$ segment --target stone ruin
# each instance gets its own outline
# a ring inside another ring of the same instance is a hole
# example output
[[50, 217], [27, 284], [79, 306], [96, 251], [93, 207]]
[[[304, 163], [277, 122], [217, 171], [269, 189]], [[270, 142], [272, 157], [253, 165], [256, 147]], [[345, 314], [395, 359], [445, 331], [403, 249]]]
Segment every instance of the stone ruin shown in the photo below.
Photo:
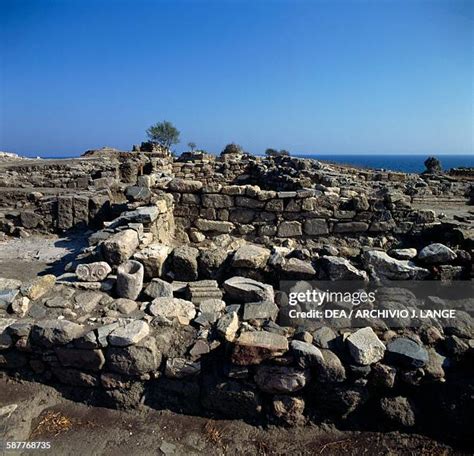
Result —
[[293, 426], [330, 420], [346, 427], [415, 430], [468, 440], [472, 415], [474, 334], [472, 297], [454, 302], [434, 296], [425, 298], [437, 310], [457, 307], [457, 318], [451, 321], [436, 317], [384, 321], [288, 318], [288, 297], [280, 283], [291, 279], [294, 289], [307, 290], [310, 283], [355, 281], [380, 287], [377, 307], [410, 311], [425, 304], [404, 285], [410, 281], [445, 284], [458, 280], [459, 287], [468, 287], [473, 277], [474, 218], [467, 205], [472, 187], [472, 177], [443, 174], [418, 175], [365, 170], [288, 157], [258, 157], [230, 152], [218, 158], [200, 152], [177, 158], [143, 144], [130, 153], [107, 149], [88, 152], [84, 158], [65, 160], [5, 160], [0, 165], [0, 228], [5, 237], [57, 233], [83, 235], [89, 243], [59, 275], [43, 275], [24, 283], [14, 279], [0, 278], [0, 367], [9, 375], [54, 384], [79, 398], [113, 407], [147, 406]]

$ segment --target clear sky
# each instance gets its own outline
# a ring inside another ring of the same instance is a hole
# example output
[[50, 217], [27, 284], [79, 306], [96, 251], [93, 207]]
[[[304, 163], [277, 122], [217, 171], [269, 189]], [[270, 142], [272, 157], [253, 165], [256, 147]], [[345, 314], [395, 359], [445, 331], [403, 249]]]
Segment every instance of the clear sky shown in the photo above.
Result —
[[261, 153], [268, 147], [284, 148], [296, 153], [418, 153], [423, 154], [474, 153], [473, 74], [474, 38], [474, 0], [301, 1], [297, 0], [206, 1], [178, 0], [160, 1], [126, 0], [0, 0], [1, 97], [0, 102], [0, 149], [17, 153], [64, 156], [107, 145], [127, 150], [145, 138], [145, 129], [155, 121], [170, 120], [181, 130], [180, 152], [190, 140], [212, 152], [220, 152], [226, 143], [237, 142], [250, 152]]

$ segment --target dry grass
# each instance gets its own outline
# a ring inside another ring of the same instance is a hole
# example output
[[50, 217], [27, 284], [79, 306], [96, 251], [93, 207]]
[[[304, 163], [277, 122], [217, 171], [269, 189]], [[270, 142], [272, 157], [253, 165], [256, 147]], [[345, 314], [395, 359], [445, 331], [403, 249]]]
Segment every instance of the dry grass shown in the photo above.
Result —
[[58, 411], [49, 410], [42, 415], [39, 422], [32, 432], [30, 438], [35, 438], [41, 436], [56, 436], [62, 433], [67, 432], [75, 426], [82, 425], [91, 426], [94, 424], [90, 422], [85, 423], [77, 419], [71, 418]]
[[208, 420], [205, 425], [204, 428], [204, 435], [207, 440], [213, 444], [216, 445], [222, 446], [222, 430], [216, 427], [215, 422], [211, 420]]

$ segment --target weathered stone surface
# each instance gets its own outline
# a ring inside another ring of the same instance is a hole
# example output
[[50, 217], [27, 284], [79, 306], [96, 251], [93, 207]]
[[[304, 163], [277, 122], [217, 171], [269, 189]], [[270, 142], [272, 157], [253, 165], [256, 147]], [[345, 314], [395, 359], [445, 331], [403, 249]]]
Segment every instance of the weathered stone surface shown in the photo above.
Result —
[[82, 264], [78, 265], [75, 272], [79, 280], [92, 282], [105, 280], [112, 270], [108, 263], [104, 262], [93, 262], [95, 263]]
[[305, 402], [302, 398], [283, 395], [274, 395], [272, 403], [272, 410], [274, 415], [285, 423], [290, 426], [298, 426], [302, 425], [306, 422], [306, 418], [304, 415]]
[[296, 221], [285, 221], [280, 223], [278, 227], [277, 234], [278, 237], [292, 237], [301, 236], [302, 234], [302, 227], [300, 222]]
[[303, 389], [310, 377], [309, 371], [299, 370], [291, 367], [279, 366], [267, 366], [263, 365], [258, 367], [254, 378], [257, 385], [261, 391], [272, 394], [280, 394], [291, 393]]
[[243, 384], [235, 380], [229, 380], [207, 385], [203, 388], [202, 404], [206, 409], [234, 418], [255, 418], [261, 411], [262, 407], [260, 397], [256, 388], [249, 384]]
[[372, 366], [371, 377], [371, 381], [374, 386], [381, 388], [389, 389], [393, 388], [395, 384], [396, 374], [396, 369], [391, 366], [381, 363], [377, 363]]
[[133, 300], [137, 299], [143, 287], [144, 271], [143, 265], [139, 262], [135, 260], [130, 260], [118, 266], [117, 273], [116, 291], [119, 297]]
[[21, 318], [25, 317], [30, 309], [31, 303], [30, 299], [26, 297], [18, 297], [12, 302], [11, 306], [12, 312], [16, 315]]
[[219, 319], [216, 325], [216, 329], [220, 335], [224, 337], [227, 341], [231, 342], [234, 341], [237, 332], [239, 328], [239, 320], [238, 316], [236, 312], [231, 312], [226, 314]]
[[120, 298], [114, 301], [112, 308], [118, 311], [123, 314], [128, 315], [134, 312], [138, 309], [138, 305], [136, 301], [124, 298]]
[[106, 261], [111, 264], [116, 265], [122, 264], [130, 258], [138, 247], [139, 243], [138, 235], [135, 230], [127, 229], [114, 234], [102, 243], [102, 251]]
[[303, 230], [305, 234], [312, 236], [316, 236], [328, 234], [329, 232], [327, 221], [323, 219], [307, 219], [303, 225]]
[[5, 278], [0, 278], [0, 291], [9, 290], [17, 290], [21, 287], [22, 283], [20, 280], [11, 279]]
[[406, 397], [399, 396], [395, 397], [382, 398], [380, 402], [380, 408], [385, 418], [395, 425], [406, 427], [413, 427], [415, 424], [415, 414], [412, 406], [409, 400]]
[[79, 367], [80, 369], [91, 370], [100, 370], [103, 366], [105, 362], [104, 356], [101, 350], [92, 350], [76, 349], [61, 347], [56, 347], [55, 352], [61, 364], [66, 367]]
[[270, 301], [274, 301], [274, 297], [273, 286], [259, 282], [255, 280], [243, 277], [235, 276], [225, 281], [223, 285], [227, 295], [231, 299], [240, 302], [247, 303], [245, 302]]
[[425, 366], [428, 361], [428, 354], [425, 349], [414, 341], [405, 337], [401, 337], [394, 340], [387, 345], [387, 360], [395, 364], [399, 364], [411, 368], [416, 368]]
[[252, 320], [270, 320], [275, 321], [278, 315], [279, 310], [278, 306], [274, 303], [270, 301], [261, 301], [263, 302], [251, 303], [246, 303], [244, 306], [243, 320], [247, 321]]
[[108, 339], [110, 345], [122, 347], [136, 344], [149, 335], [150, 329], [148, 324], [144, 321], [138, 320], [134, 320], [124, 326], [116, 328], [109, 334]]
[[201, 301], [199, 304], [199, 308], [201, 312], [206, 313], [218, 313], [222, 312], [225, 308], [226, 305], [224, 301], [220, 299], [208, 299]]
[[139, 375], [144, 373], [156, 371], [161, 361], [161, 354], [157, 349], [155, 340], [149, 336], [138, 344], [125, 347], [109, 347], [106, 352], [106, 367], [113, 372], [126, 375]]
[[235, 342], [234, 351], [232, 355], [232, 360], [235, 364], [242, 365], [260, 364], [263, 360], [271, 358], [282, 354], [288, 350], [288, 341], [285, 336], [263, 331], [256, 332], [243, 332]]
[[91, 374], [83, 372], [73, 368], [66, 368], [62, 367], [60, 368], [53, 368], [52, 371], [54, 375], [61, 383], [72, 386], [85, 387], [93, 388], [99, 386], [99, 377], [95, 374]]
[[240, 267], [244, 268], [257, 269], [264, 268], [270, 255], [270, 251], [268, 249], [254, 245], [242, 245], [234, 254], [232, 262], [232, 266], [237, 268]]
[[382, 278], [397, 280], [416, 279], [421, 280], [429, 275], [429, 271], [416, 265], [410, 261], [404, 260], [398, 260], [391, 257], [386, 252], [376, 251], [368, 251], [363, 254], [363, 260], [366, 267], [373, 269], [376, 274]]
[[158, 243], [150, 244], [150, 245], [134, 254], [133, 257], [135, 260], [139, 261], [144, 265], [145, 277], [148, 280], [155, 277], [160, 277], [163, 275], [165, 262], [172, 249], [168, 246]]
[[34, 324], [31, 331], [31, 337], [34, 342], [47, 347], [51, 347], [55, 345], [64, 345], [80, 337], [84, 331], [84, 327], [75, 323], [65, 320], [44, 320]]
[[147, 296], [152, 298], [165, 297], [173, 297], [173, 288], [171, 284], [165, 281], [155, 277], [145, 289], [144, 292]]
[[221, 233], [229, 233], [236, 227], [233, 223], [226, 221], [218, 221], [202, 219], [197, 219], [195, 222], [195, 227], [202, 231], [206, 232], [213, 231]]
[[405, 248], [403, 249], [394, 249], [390, 251], [390, 255], [395, 258], [401, 260], [409, 260], [415, 258], [417, 255], [417, 250], [414, 248]]
[[447, 263], [452, 261], [456, 259], [456, 254], [453, 250], [446, 246], [440, 243], [434, 243], [425, 247], [419, 252], [418, 257], [419, 260], [429, 264], [438, 263]]
[[21, 287], [21, 293], [28, 298], [33, 301], [38, 299], [49, 291], [55, 285], [56, 279], [55, 275], [48, 274], [50, 275], [44, 275], [25, 283]]
[[179, 179], [176, 178], [171, 180], [168, 184], [168, 188], [169, 190], [181, 193], [192, 193], [200, 191], [203, 187], [203, 183], [199, 181]]
[[[87, 291], [78, 293], [74, 296], [75, 306], [73, 307], [77, 310], [87, 313], [93, 312], [105, 295], [103, 293], [92, 291]], [[66, 302], [63, 298], [64, 305], [67, 307], [67, 299]], [[59, 302], [56, 304], [59, 305]]]
[[322, 358], [317, 358], [316, 363], [316, 380], [321, 383], [335, 383], [344, 382], [346, 379], [346, 373], [345, 368], [339, 357], [332, 351], [324, 348], [321, 352], [322, 354]]
[[183, 245], [185, 246], [178, 247], [173, 250], [172, 258], [173, 262], [173, 273], [176, 280], [190, 281], [198, 279], [198, 269], [197, 258], [199, 253], [198, 249], [189, 246]]
[[298, 365], [302, 368], [307, 368], [318, 365], [318, 364], [323, 358], [321, 351], [315, 346], [310, 343], [298, 340], [292, 340], [290, 345], [291, 351], [295, 358]]
[[190, 361], [183, 358], [175, 358], [166, 360], [165, 371], [165, 375], [169, 378], [183, 378], [193, 376], [199, 374], [201, 370], [201, 362], [196, 362]]
[[312, 337], [313, 335], [313, 343], [317, 346], [321, 348], [328, 348], [330, 349], [334, 347], [336, 343], [337, 335], [334, 330], [326, 326], [324, 326], [313, 332]]
[[323, 268], [328, 276], [329, 279], [334, 281], [345, 280], [360, 280], [367, 281], [368, 279], [367, 273], [356, 268], [346, 259], [338, 257], [332, 256], [323, 256], [321, 259], [321, 263]]
[[385, 351], [385, 346], [376, 335], [372, 328], [368, 327], [357, 330], [347, 338], [347, 344], [351, 355], [357, 364], [366, 365], [375, 363], [383, 358]]
[[196, 317], [196, 310], [194, 305], [192, 302], [181, 299], [175, 298], [160, 297], [153, 300], [150, 307], [150, 313], [153, 315], [168, 319], [177, 319], [181, 325], [186, 325]]
[[290, 258], [284, 260], [280, 266], [281, 271], [286, 275], [283, 277], [298, 279], [311, 278], [316, 274], [316, 270], [310, 262], [306, 261], [296, 258]]
[[352, 222], [339, 222], [335, 224], [333, 229], [335, 234], [336, 233], [347, 233], [364, 232], [368, 230], [369, 226], [367, 223], [354, 221]]

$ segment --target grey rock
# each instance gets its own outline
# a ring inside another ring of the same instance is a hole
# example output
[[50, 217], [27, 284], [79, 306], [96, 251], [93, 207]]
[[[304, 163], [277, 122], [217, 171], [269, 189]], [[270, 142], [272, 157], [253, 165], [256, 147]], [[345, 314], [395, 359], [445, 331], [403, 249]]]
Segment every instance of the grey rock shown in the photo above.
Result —
[[65, 320], [43, 320], [45, 321], [40, 321], [34, 324], [31, 331], [31, 338], [36, 343], [47, 347], [51, 347], [57, 345], [64, 345], [80, 337], [84, 332], [84, 327], [75, 323]]
[[243, 277], [235, 276], [225, 281], [223, 285], [227, 295], [232, 300], [245, 303], [247, 302], [268, 301], [274, 301], [274, 295], [273, 286], [259, 282], [255, 280]]
[[310, 378], [309, 371], [299, 370], [291, 367], [279, 366], [269, 366], [263, 365], [258, 367], [254, 378], [257, 385], [261, 391], [272, 394], [280, 394], [291, 393], [303, 389]]
[[416, 368], [425, 366], [428, 361], [428, 353], [423, 347], [412, 340], [404, 337], [400, 337], [390, 342], [387, 346], [387, 361], [405, 366], [411, 368]]
[[388, 279], [397, 280], [416, 279], [421, 280], [429, 275], [429, 271], [423, 268], [420, 268], [410, 261], [394, 259], [384, 252], [372, 250], [373, 251], [366, 251], [363, 255], [363, 260], [366, 267], [372, 268], [379, 277]]
[[289, 347], [287, 338], [284, 336], [264, 331], [242, 332], [235, 342], [234, 349], [232, 356], [232, 363], [239, 365], [249, 365], [260, 364], [263, 360], [272, 358], [281, 355], [287, 351]]
[[150, 331], [149, 325], [145, 322], [140, 320], [135, 320], [122, 327], [118, 327], [111, 332], [108, 337], [108, 341], [110, 345], [122, 347], [136, 344], [146, 337], [147, 337]]
[[161, 354], [157, 349], [155, 340], [149, 336], [138, 344], [125, 347], [108, 347], [106, 354], [106, 358], [107, 362], [106, 367], [115, 373], [127, 375], [140, 375], [149, 372], [153, 372], [157, 370], [161, 361]]
[[412, 427], [415, 425], [415, 414], [412, 406], [409, 400], [406, 397], [398, 396], [396, 397], [382, 398], [380, 402], [380, 407], [382, 412], [386, 419], [397, 426]]
[[82, 369], [95, 371], [101, 369], [106, 361], [101, 350], [93, 350], [77, 349], [61, 347], [56, 347], [55, 352], [61, 364], [66, 367], [79, 367]]
[[367, 273], [356, 268], [346, 259], [338, 257], [332, 256], [325, 256], [321, 258], [321, 263], [323, 268], [328, 276], [330, 280], [334, 281], [345, 280], [360, 280], [367, 281], [368, 279]]
[[394, 249], [390, 251], [390, 255], [395, 258], [401, 260], [410, 260], [416, 257], [417, 255], [417, 250], [414, 248], [405, 248], [403, 249]]
[[347, 339], [347, 344], [351, 355], [356, 362], [357, 363], [363, 365], [367, 365], [375, 363], [383, 358], [385, 351], [385, 346], [376, 335], [372, 328], [367, 327], [358, 330], [350, 335]]
[[246, 303], [244, 306], [243, 321], [256, 320], [264, 320], [268, 319], [273, 321], [277, 318], [279, 310], [278, 306], [274, 303], [270, 301], [261, 301], [263, 302], [251, 303]]
[[232, 266], [237, 268], [240, 267], [244, 268], [257, 269], [264, 268], [270, 255], [270, 251], [267, 249], [259, 246], [253, 245], [242, 245], [234, 254], [232, 262]]
[[102, 251], [106, 261], [113, 265], [118, 265], [123, 263], [129, 259], [133, 255], [139, 244], [139, 240], [137, 232], [135, 230], [127, 229], [114, 234], [102, 243]]
[[419, 260], [429, 264], [438, 263], [445, 263], [450, 262], [456, 259], [456, 253], [451, 249], [443, 244], [439, 243], [434, 243], [425, 247], [419, 252], [418, 257]]
[[290, 344], [291, 350], [295, 357], [297, 363], [299, 367], [306, 368], [316, 366], [323, 358], [321, 351], [315, 346], [309, 343], [297, 340], [292, 340]]
[[164, 272], [164, 268], [166, 260], [172, 249], [168, 246], [158, 243], [154, 243], [137, 252], [133, 255], [133, 259], [141, 262], [144, 266], [145, 278], [149, 280], [155, 277], [161, 277]]
[[173, 298], [173, 287], [171, 284], [160, 279], [153, 279], [150, 283], [145, 289], [145, 294], [151, 298]]
[[183, 358], [174, 358], [166, 360], [165, 371], [165, 375], [169, 378], [179, 378], [177, 379], [193, 376], [199, 374], [201, 370], [201, 362], [196, 362], [190, 361]]
[[173, 250], [172, 258], [173, 264], [173, 272], [175, 280], [191, 281], [198, 279], [198, 269], [197, 258], [199, 253], [199, 249], [184, 245], [185, 246], [178, 247]]
[[237, 332], [239, 328], [239, 319], [236, 312], [230, 312], [221, 317], [218, 321], [216, 327], [217, 332], [227, 341], [232, 342], [235, 338]]
[[176, 298], [157, 298], [152, 301], [150, 308], [150, 313], [155, 316], [170, 319], [177, 319], [181, 325], [187, 325], [196, 317], [196, 310], [194, 305], [192, 302]]

